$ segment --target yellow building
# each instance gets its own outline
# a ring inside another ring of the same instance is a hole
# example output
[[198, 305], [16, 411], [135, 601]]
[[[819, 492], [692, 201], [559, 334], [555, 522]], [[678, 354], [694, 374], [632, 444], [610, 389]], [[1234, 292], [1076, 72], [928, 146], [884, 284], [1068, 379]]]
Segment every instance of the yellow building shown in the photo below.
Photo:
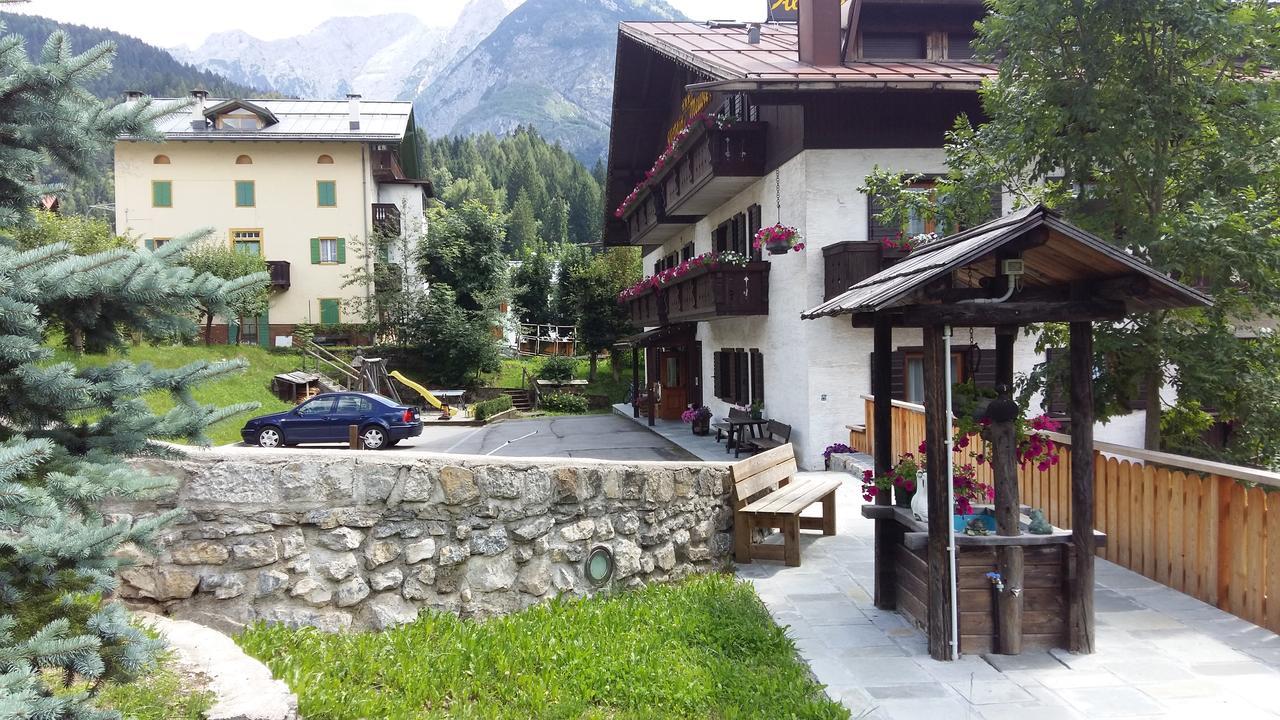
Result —
[[[354, 94], [345, 101], [212, 99], [196, 90], [190, 110], [168, 116], [157, 123], [166, 140], [160, 144], [123, 136], [115, 146], [116, 229], [152, 249], [170, 238], [204, 227], [213, 227], [213, 239], [243, 252], [260, 254], [268, 263], [273, 282], [269, 312], [260, 318], [217, 318], [213, 335], [216, 341], [284, 345], [298, 323], [332, 326], [361, 321], [357, 302], [374, 291], [363, 284], [344, 285], [359, 264], [405, 261], [393, 247], [385, 257], [366, 257], [360, 250], [375, 229], [404, 236], [425, 230], [424, 202], [431, 194], [430, 182], [413, 177], [417, 156], [411, 102], [366, 102]], [[129, 92], [127, 99], [134, 102], [142, 95]]]

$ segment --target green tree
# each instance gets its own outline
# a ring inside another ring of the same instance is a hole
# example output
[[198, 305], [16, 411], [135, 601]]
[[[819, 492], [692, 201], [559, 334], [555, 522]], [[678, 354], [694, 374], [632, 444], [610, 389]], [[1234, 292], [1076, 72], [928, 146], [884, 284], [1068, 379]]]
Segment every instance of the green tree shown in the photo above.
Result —
[[[220, 243], [203, 241], [179, 257], [181, 263], [197, 273], [227, 280], [237, 280], [248, 277], [259, 276], [267, 272], [266, 262], [261, 256], [239, 252]], [[262, 284], [250, 290], [239, 294], [227, 303], [223, 303], [220, 297], [216, 295], [198, 298], [199, 311], [204, 327], [204, 340], [206, 345], [212, 345], [212, 325], [215, 315], [221, 314], [228, 319], [260, 316], [268, 310], [268, 285]], [[156, 253], [165, 253], [170, 244], [165, 243]]]
[[115, 235], [105, 220], [74, 215], [64, 215], [42, 210], [32, 212], [31, 222], [12, 229], [8, 232], [19, 249], [26, 250], [62, 242], [67, 242], [76, 254], [91, 254], [117, 248], [132, 247], [131, 239]]
[[569, 244], [561, 246], [558, 261], [559, 266], [555, 285], [552, 312], [554, 322], [563, 325], [575, 325], [580, 311], [580, 297], [584, 276], [591, 261], [591, 253], [585, 246]]
[[[1125, 3], [1076, 0], [993, 0], [989, 17], [980, 25], [979, 53], [1002, 56], [998, 77], [981, 91], [988, 122], [974, 129], [963, 119], [948, 139], [949, 177], [939, 184], [937, 204], [916, 211], [940, 213], [952, 227], [981, 220], [979, 195], [998, 183], [1022, 202], [1041, 200], [1159, 269], [1206, 288], [1217, 301], [1212, 309], [1142, 313], [1121, 324], [1097, 327], [1102, 415], [1123, 412], [1141, 397], [1147, 406], [1146, 446], [1159, 449], [1163, 425], [1160, 392], [1168, 377], [1179, 392], [1178, 418], [1184, 420], [1192, 407], [1214, 407], [1223, 421], [1248, 421], [1255, 426], [1226, 452], [1235, 461], [1268, 465], [1280, 458], [1280, 426], [1274, 423], [1274, 398], [1244, 384], [1258, 378], [1249, 368], [1280, 368], [1275, 342], [1240, 339], [1240, 328], [1280, 311], [1279, 157], [1273, 145], [1280, 132], [1276, 84], [1265, 75], [1278, 59], [1280, 15], [1265, 1], [1207, 2], [1200, 0], [1131, 0]], [[890, 198], [900, 218], [905, 200], [920, 203], [922, 197], [906, 198], [899, 174], [880, 172], [868, 179], [868, 189]]]
[[430, 283], [443, 283], [453, 289], [460, 307], [472, 311], [491, 310], [503, 301], [505, 261], [502, 249], [505, 235], [504, 221], [502, 216], [476, 201], [469, 201], [454, 209], [433, 209], [430, 215], [426, 240], [417, 247], [416, 259], [423, 277]]
[[400, 332], [404, 344], [415, 351], [435, 381], [448, 385], [471, 386], [477, 382], [481, 374], [496, 371], [499, 367], [498, 342], [491, 330], [495, 327], [493, 314], [465, 309], [460, 305], [454, 292], [447, 284], [435, 283], [424, 301], [410, 308]]
[[[260, 276], [233, 281], [198, 275], [177, 263], [195, 237], [178, 238], [158, 252], [118, 248], [78, 256], [68, 243], [46, 244], [23, 250], [10, 238], [0, 242], [0, 520], [0, 717], [73, 720], [118, 718], [118, 714], [95, 709], [95, 693], [104, 681], [126, 682], [152, 670], [160, 643], [132, 625], [122, 605], [101, 599], [115, 588], [116, 553], [124, 544], [150, 548], [154, 533], [180, 510], [145, 520], [104, 516], [99, 507], [105, 498], [140, 497], [171, 486], [172, 481], [125, 464], [122, 458], [150, 451], [150, 438], [201, 439], [208, 424], [253, 406], [216, 409], [193, 401], [192, 385], [240, 368], [241, 362], [199, 363], [168, 371], [124, 362], [82, 370], [69, 363], [49, 363], [45, 335], [72, 310], [94, 338], [122, 347], [125, 333], [194, 334], [197, 298], [229, 304], [235, 296], [266, 281]], [[156, 139], [150, 123], [161, 109], [148, 104], [106, 108], [83, 88], [109, 70], [113, 47], [103, 44], [77, 56], [59, 33], [47, 42], [38, 63], [29, 62], [22, 42], [10, 36], [0, 40], [0, 75], [6, 79], [0, 106], [8, 131], [0, 135], [0, 214], [6, 227], [27, 224], [33, 199], [45, 189], [31, 182], [37, 165], [50, 157], [67, 171], [84, 171], [86, 160], [125, 133]], [[156, 416], [141, 396], [156, 389], [173, 393], [175, 408]]]
[[577, 296], [578, 310], [578, 341], [588, 349], [590, 357], [589, 379], [595, 381], [599, 354], [606, 352], [612, 356], [611, 366], [614, 379], [619, 379], [620, 363], [615, 346], [618, 341], [635, 331], [627, 307], [618, 301], [618, 294], [642, 278], [641, 258], [635, 248], [614, 248], [594, 256], [578, 278], [579, 288]]
[[508, 217], [505, 248], [510, 256], [518, 256], [528, 250], [534, 249], [539, 243], [542, 229], [534, 211], [534, 207], [527, 192], [521, 189]]
[[553, 290], [553, 270], [551, 257], [546, 249], [540, 246], [526, 255], [520, 266], [514, 273], [512, 282], [514, 294], [514, 304], [518, 308], [520, 320], [528, 324], [552, 324], [554, 320], [551, 305]]

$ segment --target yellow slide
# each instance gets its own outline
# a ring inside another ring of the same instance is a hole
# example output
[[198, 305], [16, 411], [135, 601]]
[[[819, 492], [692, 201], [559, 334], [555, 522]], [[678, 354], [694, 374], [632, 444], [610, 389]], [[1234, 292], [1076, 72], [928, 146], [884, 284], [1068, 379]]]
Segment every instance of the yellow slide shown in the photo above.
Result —
[[430, 405], [448, 414], [444, 404], [426, 388], [419, 384], [409, 379], [398, 371], [392, 371], [388, 375], [415, 391], [424, 398], [425, 398]]

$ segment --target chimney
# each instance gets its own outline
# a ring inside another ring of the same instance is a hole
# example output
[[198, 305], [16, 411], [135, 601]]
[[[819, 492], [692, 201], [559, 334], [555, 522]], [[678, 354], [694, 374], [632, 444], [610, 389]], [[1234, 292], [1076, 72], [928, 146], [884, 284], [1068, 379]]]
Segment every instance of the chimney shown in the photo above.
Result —
[[191, 119], [191, 125], [194, 130], [202, 131], [207, 129], [207, 120], [204, 114], [208, 92], [201, 89], [193, 89], [190, 94], [194, 101], [192, 106]]
[[760, 44], [761, 28], [759, 23], [752, 23], [748, 25], [747, 36], [747, 44]]
[[360, 106], [361, 94], [347, 94], [349, 117], [349, 130], [360, 130]]
[[798, 36], [799, 56], [800, 62], [817, 66], [836, 66], [841, 64], [841, 21], [839, 0], [799, 0]]
[[143, 92], [136, 90], [126, 90], [124, 94], [125, 102], [134, 102], [140, 100], [143, 96]]

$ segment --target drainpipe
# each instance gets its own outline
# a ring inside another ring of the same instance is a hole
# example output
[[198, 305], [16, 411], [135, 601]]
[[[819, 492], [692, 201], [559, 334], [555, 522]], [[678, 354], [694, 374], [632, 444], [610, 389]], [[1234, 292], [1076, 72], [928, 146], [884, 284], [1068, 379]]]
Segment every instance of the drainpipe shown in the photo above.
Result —
[[[947, 499], [948, 515], [953, 515], [955, 504], [954, 487], [953, 426], [954, 418], [952, 412], [952, 373], [951, 352], [952, 330], [951, 326], [946, 326], [943, 332], [944, 355], [945, 403], [947, 419], [947, 431], [945, 447], [946, 457]], [[959, 645], [959, 623], [957, 567], [957, 552], [955, 526], [954, 521], [948, 524], [948, 555], [950, 566], [950, 587], [951, 659], [956, 660], [960, 658]]]
[[[372, 240], [371, 229], [371, 200], [368, 194], [368, 180], [369, 176], [368, 161], [368, 144], [361, 143], [362, 197], [363, 204], [362, 215], [362, 222], [363, 226], [365, 255], [364, 260], [366, 273], [365, 294], [365, 314], [369, 313], [371, 299], [372, 269], [370, 265], [370, 256], [369, 247]], [[358, 119], [353, 124], [355, 129], [358, 125]], [[358, 102], [358, 95], [353, 103]]]

